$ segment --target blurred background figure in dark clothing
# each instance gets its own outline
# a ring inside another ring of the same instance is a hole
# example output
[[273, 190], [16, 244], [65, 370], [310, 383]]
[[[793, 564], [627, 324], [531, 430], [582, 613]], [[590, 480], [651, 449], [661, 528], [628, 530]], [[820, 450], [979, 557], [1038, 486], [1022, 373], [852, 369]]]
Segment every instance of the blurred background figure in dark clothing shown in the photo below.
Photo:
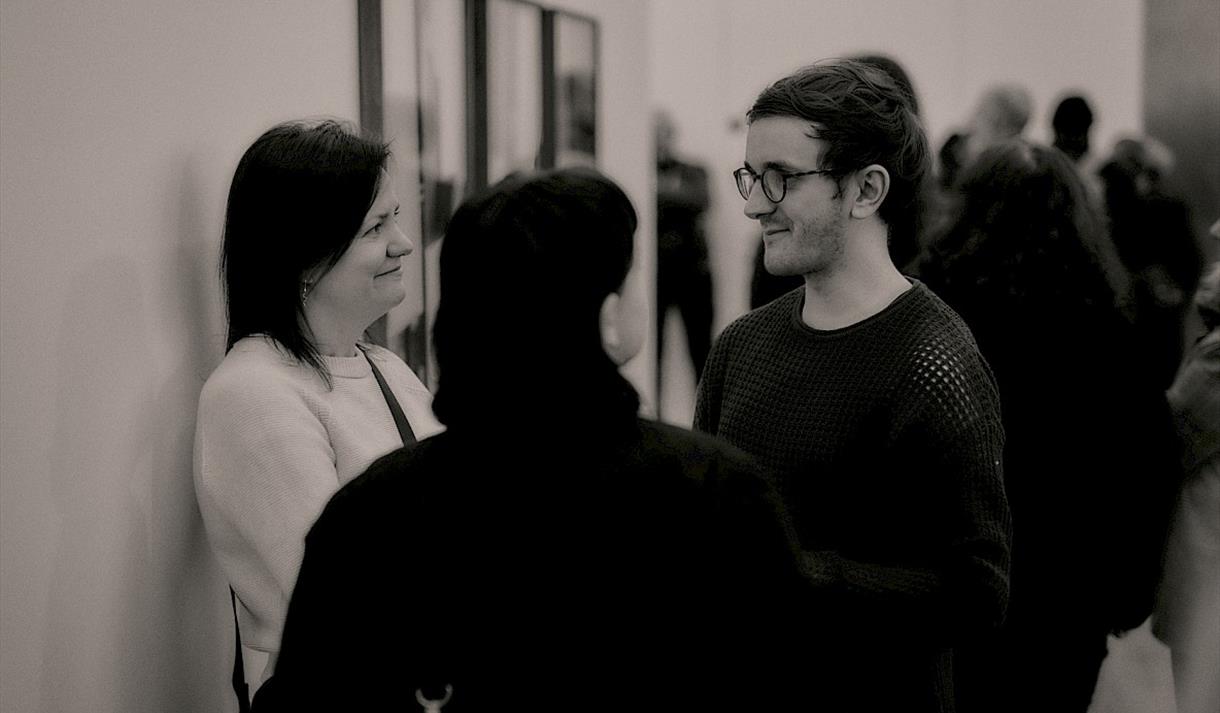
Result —
[[1052, 116], [1052, 126], [1054, 133], [1053, 146], [1064, 153], [1075, 162], [1079, 164], [1090, 148], [1089, 133], [1094, 120], [1093, 112], [1086, 99], [1077, 95], [1070, 95], [1059, 102]]
[[657, 314], [656, 325], [657, 347], [657, 395], [661, 394], [665, 323], [670, 309], [676, 307], [679, 311], [697, 381], [700, 376], [711, 344], [713, 313], [713, 293], [707, 246], [702, 223], [710, 202], [707, 173], [704, 168], [681, 160], [676, 153], [677, 130], [671, 118], [661, 111], [654, 116], [657, 163]]
[[1001, 84], [990, 87], [981, 97], [965, 128], [949, 135], [938, 151], [939, 165], [939, 185], [948, 190], [955, 186], [967, 165], [984, 150], [993, 144], [1021, 136], [1032, 114], [1032, 98], [1026, 88], [1013, 84]]
[[[890, 226], [889, 247], [892, 262], [905, 274], [913, 274], [917, 268], [918, 258], [922, 251], [921, 240], [925, 232], [933, 190], [930, 179], [924, 179], [929, 183], [919, 189], [916, 198], [916, 209], [897, 224]], [[801, 276], [775, 276], [766, 271], [764, 263], [764, 246], [760, 238], [755, 252], [750, 287], [750, 309], [755, 309], [804, 284]], [[888, 55], [872, 53], [853, 56], [854, 60], [879, 69], [889, 75], [903, 92], [913, 113], [918, 117], [920, 113], [919, 101], [910, 77], [901, 64]]]
[[1193, 235], [1189, 206], [1166, 188], [1166, 180], [1172, 172], [1174, 160], [1171, 151], [1156, 139], [1121, 139], [1098, 172], [1103, 186], [1104, 203], [1114, 247], [1131, 280], [1130, 305], [1139, 335], [1140, 348], [1162, 389], [1169, 386], [1183, 356], [1183, 323], [1202, 268], [1202, 258]]
[[1168, 409], [1161, 388], [1150, 379], [1135, 349], [1131, 329], [1117, 305], [1122, 273], [1087, 198], [1084, 185], [1068, 157], [1056, 149], [1014, 139], [985, 149], [963, 174], [952, 219], [934, 245], [921, 273], [929, 286], [965, 318], [998, 382], [1006, 437], [1004, 477], [1013, 517], [1011, 596], [1006, 622], [998, 634], [979, 641], [956, 659], [960, 712], [1087, 711], [1107, 648], [1107, 635], [1138, 627], [1150, 613], [1171, 499], [1169, 480], [1175, 466]]

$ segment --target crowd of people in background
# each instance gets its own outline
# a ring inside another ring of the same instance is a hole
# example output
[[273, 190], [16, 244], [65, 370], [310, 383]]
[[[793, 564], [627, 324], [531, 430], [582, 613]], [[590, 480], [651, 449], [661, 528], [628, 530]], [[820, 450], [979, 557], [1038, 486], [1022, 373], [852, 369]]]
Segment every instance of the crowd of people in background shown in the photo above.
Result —
[[[1083, 95], [1066, 96], [1052, 112], [1053, 146], [1023, 137], [1034, 103], [1021, 86], [990, 87], [965, 125], [934, 152], [923, 129], [913, 80], [889, 57], [868, 55], [806, 66], [768, 86], [751, 106], [737, 189], [761, 234], [750, 310], [712, 340], [710, 271], [701, 220], [708, 204], [708, 174], [672, 151], [673, 125], [661, 117], [658, 126], [658, 334], [669, 306], [680, 308], [699, 381], [693, 431], [638, 417], [640, 398], [617, 369], [640, 350], [646, 324], [645, 291], [634, 251], [637, 211], [612, 180], [588, 168], [513, 175], [464, 201], [445, 231], [435, 342], [440, 378], [435, 401], [399, 357], [364, 340], [364, 329], [404, 298], [402, 258], [413, 246], [399, 226], [388, 148], [337, 122], [295, 122], [270, 129], [242, 157], [230, 190], [222, 261], [229, 320], [228, 354], [202, 390], [196, 439], [195, 485], [210, 540], [233, 590], [238, 700], [257, 709], [662, 710], [1088, 711], [1110, 637], [1154, 619], [1154, 632], [1170, 646], [1180, 711], [1194, 713], [1220, 707], [1220, 271], [1204, 272], [1186, 205], [1166, 188], [1174, 157], [1154, 138], [1124, 140], [1099, 160], [1088, 137], [1095, 116]], [[1192, 304], [1207, 332], [1184, 334]]]

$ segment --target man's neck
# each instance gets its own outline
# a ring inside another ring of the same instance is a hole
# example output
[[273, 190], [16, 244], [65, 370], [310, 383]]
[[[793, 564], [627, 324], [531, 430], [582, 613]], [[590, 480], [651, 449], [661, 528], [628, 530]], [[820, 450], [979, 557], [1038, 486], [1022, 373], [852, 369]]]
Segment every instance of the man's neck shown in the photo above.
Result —
[[882, 251], [853, 256], [848, 254], [831, 270], [806, 275], [802, 319], [805, 324], [815, 329], [824, 330], [841, 329], [862, 321], [882, 311], [896, 299], [912, 287], [912, 283], [894, 266], [883, 244]]

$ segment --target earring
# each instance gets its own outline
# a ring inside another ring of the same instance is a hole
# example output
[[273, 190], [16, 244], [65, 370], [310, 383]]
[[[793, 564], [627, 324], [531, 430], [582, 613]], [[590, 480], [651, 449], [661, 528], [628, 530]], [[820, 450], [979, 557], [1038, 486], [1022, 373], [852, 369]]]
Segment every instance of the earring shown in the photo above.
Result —
[[309, 291], [313, 284], [309, 281], [303, 281], [301, 288], [301, 301], [303, 305], [307, 300]]

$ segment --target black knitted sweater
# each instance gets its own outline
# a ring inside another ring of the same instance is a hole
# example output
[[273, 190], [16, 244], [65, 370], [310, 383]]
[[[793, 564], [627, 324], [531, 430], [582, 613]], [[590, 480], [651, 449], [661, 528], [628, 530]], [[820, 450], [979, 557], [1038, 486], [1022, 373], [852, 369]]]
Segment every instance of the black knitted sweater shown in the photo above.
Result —
[[1008, 592], [1010, 518], [1002, 480], [1003, 434], [997, 390], [991, 373], [962, 320], [919, 282], [879, 313], [842, 330], [815, 330], [802, 323], [803, 287], [731, 323], [715, 344], [699, 386], [695, 427], [721, 437], [758, 458], [771, 471], [804, 554], [806, 575], [815, 583], [820, 599], [810, 604], [823, 618], [826, 635], [810, 645], [824, 648], [831, 662], [824, 684], [851, 688], [872, 680], [914, 710], [951, 710], [949, 650], [959, 641], [994, 626], [1002, 619]]

